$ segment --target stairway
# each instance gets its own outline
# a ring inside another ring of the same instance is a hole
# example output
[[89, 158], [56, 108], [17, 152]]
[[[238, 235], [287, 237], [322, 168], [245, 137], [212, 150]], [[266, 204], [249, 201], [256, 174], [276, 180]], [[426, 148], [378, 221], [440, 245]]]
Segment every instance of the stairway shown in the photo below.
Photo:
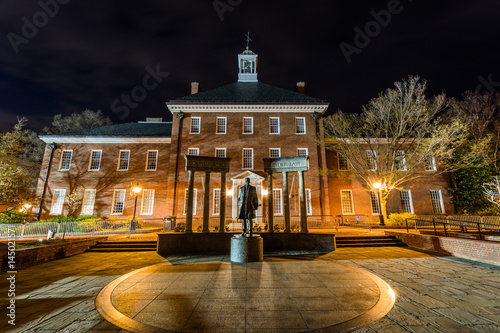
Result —
[[98, 242], [95, 246], [91, 247], [88, 251], [93, 252], [127, 252], [150, 251], [156, 251], [157, 247], [157, 242], [155, 241], [107, 241], [103, 242]]
[[393, 236], [370, 236], [366, 237], [336, 237], [336, 244], [337, 248], [348, 247], [377, 247], [400, 246], [407, 246], [407, 245]]

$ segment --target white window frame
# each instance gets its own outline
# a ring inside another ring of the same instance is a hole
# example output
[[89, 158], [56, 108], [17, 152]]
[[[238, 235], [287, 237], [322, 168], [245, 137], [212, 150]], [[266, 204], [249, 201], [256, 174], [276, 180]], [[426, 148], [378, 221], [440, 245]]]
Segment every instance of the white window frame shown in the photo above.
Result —
[[226, 156], [227, 152], [227, 149], [225, 148], [215, 148], [215, 157], [220, 157], [216, 155], [218, 154], [217, 153], [218, 151], [222, 151], [225, 153], [222, 155], [225, 155], [221, 158], [225, 158], [227, 155]]
[[[273, 198], [273, 215], [276, 216], [283, 216], [283, 200], [282, 189], [280, 188], [273, 188], [273, 194], [272, 192]], [[279, 191], [279, 198], [277, 201], [275, 194], [276, 193], [278, 193]], [[276, 208], [279, 208], [277, 212], [276, 209]], [[279, 206], [276, 205], [279, 204]]]
[[[269, 148], [269, 157], [272, 158], [277, 158], [281, 157], [281, 148]], [[272, 155], [272, 151], [276, 151], [278, 152], [278, 156], [277, 157], [273, 157]]]
[[[153, 215], [154, 209], [154, 204], [155, 190], [153, 189], [144, 189], [142, 190], [141, 209], [141, 215]], [[151, 201], [150, 205], [146, 204], [146, 199], [149, 199], [150, 197]], [[145, 211], [145, 208], [150, 208], [150, 211]], [[147, 193], [151, 193], [149, 198], [146, 194]]]
[[[411, 190], [400, 190], [401, 207], [403, 212], [406, 212], [411, 213], [414, 214], [414, 211], [412, 199]], [[407, 193], [409, 207], [405, 207], [405, 204], [403, 200], [403, 193]], [[410, 208], [410, 211], [408, 212], [406, 208]]]
[[[430, 189], [431, 202], [433, 210], [433, 213], [437, 215], [440, 214], [445, 214], [444, 202], [443, 199], [442, 192], [439, 188], [439, 190]], [[434, 193], [438, 195], [438, 197], [437, 198], [432, 194]], [[437, 208], [440, 208], [441, 212], [437, 212]]]
[[220, 214], [221, 194], [221, 189], [219, 188], [214, 188], [213, 191], [213, 206], [212, 215], [217, 216], [221, 215]]
[[404, 150], [397, 150], [396, 153], [395, 159], [396, 167], [397, 171], [407, 171], [406, 165], [406, 161], [405, 154]]
[[[130, 154], [131, 156], [130, 150], [120, 150], [119, 154], [118, 159], [117, 171], [128, 171], [130, 164]], [[128, 152], [127, 163], [127, 168], [125, 169], [120, 169], [121, 163], [121, 158], [122, 152]]]
[[[295, 120], [295, 134], [300, 135], [305, 135], [307, 131], [306, 130], [306, 118], [304, 117], [296, 117]], [[299, 119], [302, 120], [303, 124], [303, 132], [301, 132], [299, 131], [300, 127], [299, 123]]]
[[[216, 134], [226, 134], [227, 132], [227, 117], [217, 117], [216, 130]], [[223, 120], [224, 124], [223, 125], [223, 131], [219, 131], [219, 120]]]
[[[88, 171], [99, 171], [100, 169], [100, 165], [102, 158], [102, 150], [92, 150], [90, 156], [89, 166]], [[93, 164], [93, 158], [94, 152], [99, 152], [99, 158], [97, 162], [97, 168], [92, 168]]]
[[306, 199], [306, 210], [308, 216], [312, 215], [312, 202], [311, 189], [307, 188], [305, 189]]
[[[429, 159], [425, 160], [425, 170], [426, 172], [430, 172], [437, 171], [437, 169], [435, 159], [436, 158], [432, 157]], [[428, 168], [429, 164], [431, 167], [432, 168]]]
[[[112, 202], [111, 209], [111, 215], [123, 215], [123, 212], [125, 208], [126, 196], [126, 190], [124, 189], [114, 189]], [[115, 206], [117, 197], [117, 193], [121, 193], [120, 196], [123, 195], [123, 203], [122, 207], [121, 212], [116, 213], [115, 210], [116, 207]]]
[[[355, 215], [354, 204], [354, 200], [352, 190], [347, 190], [342, 189], [340, 192], [341, 203], [342, 215]], [[347, 204], [346, 202], [346, 206], [344, 203], [343, 192], [345, 193], [349, 193], [350, 197], [350, 212], [345, 210]]]
[[[187, 155], [190, 156], [199, 156], [199, 148], [188, 148], [188, 152]], [[192, 152], [196, 151], [196, 154], [191, 154], [191, 151], [194, 151]]]
[[94, 212], [95, 201], [96, 193], [96, 189], [85, 189], [84, 194], [82, 201], [82, 206], [80, 215], [85, 215], [92, 216]]
[[[197, 203], [197, 190], [195, 187], [193, 190], [193, 215], [196, 215]], [[188, 195], [187, 197], [188, 189], [189, 188], [185, 188], [184, 205], [183, 211], [183, 215], [187, 215], [186, 213], [187, 203]]]
[[[190, 134], [200, 134], [201, 132], [201, 117], [191, 117], [190, 130]], [[197, 121], [198, 122], [197, 127], [197, 132], [196, 130], [196, 126], [195, 122]]]
[[[341, 155], [342, 154], [337, 153], [338, 159], [338, 170], [341, 171], [349, 171], [350, 169], [350, 164], [348, 159]], [[344, 160], [345, 160], [346, 166], [346, 168], [341, 168], [341, 159]]]
[[381, 208], [380, 203], [378, 199], [378, 193], [374, 191], [369, 191], [370, 195], [371, 209], [372, 215], [377, 216], [381, 215], [380, 214]]
[[[245, 170], [250, 170], [254, 169], [254, 149], [252, 148], [243, 148], [242, 151], [242, 169]], [[245, 151], [251, 151], [251, 167], [245, 167]]]
[[[269, 129], [269, 134], [274, 135], [279, 135], [280, 133], [280, 117], [270, 117], [269, 124], [270, 128]], [[277, 132], [273, 132], [272, 129], [273, 129], [272, 120], [277, 120]]]
[[[253, 127], [253, 117], [244, 117], [243, 120], [243, 134], [253, 134], [254, 130], [253, 132], [254, 125]], [[249, 132], [245, 132], [245, 120], [250, 120], [250, 125], [251, 131]]]
[[377, 155], [376, 151], [372, 150], [366, 150], [367, 166], [368, 167], [370, 171], [376, 171], [378, 167], [377, 162]]
[[[146, 160], [146, 164], [145, 171], [157, 171], [158, 158], [159, 152], [158, 154], [158, 150], [149, 150], [147, 151]], [[149, 168], [150, 154], [150, 152], [155, 152], [155, 158], [154, 169]]]
[[64, 207], [66, 189], [54, 189], [52, 200], [51, 204], [50, 215], [61, 215]]
[[[297, 148], [297, 156], [308, 156], [308, 148]], [[300, 152], [301, 150], [306, 152], [306, 155], [300, 155]]]
[[[62, 150], [60, 163], [59, 167], [59, 171], [69, 171], [71, 166], [72, 157], [73, 153], [73, 150], [67, 149], [63, 149], [65, 150]], [[65, 153], [69, 153], [69, 159], [67, 163], [67, 168], [63, 168], [63, 164], [65, 155]]]

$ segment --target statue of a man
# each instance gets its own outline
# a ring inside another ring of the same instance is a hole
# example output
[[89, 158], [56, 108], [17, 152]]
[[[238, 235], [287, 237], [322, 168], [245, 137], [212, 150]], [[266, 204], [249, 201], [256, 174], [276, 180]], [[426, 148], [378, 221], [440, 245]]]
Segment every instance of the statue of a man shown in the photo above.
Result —
[[246, 177], [245, 180], [245, 185], [240, 188], [238, 198], [239, 209], [239, 213], [238, 218], [242, 220], [242, 236], [245, 236], [247, 229], [247, 219], [248, 221], [248, 229], [249, 237], [252, 237], [252, 231], [253, 223], [252, 219], [255, 218], [255, 212], [258, 208], [258, 199], [256, 189], [255, 187], [250, 185], [250, 178]]

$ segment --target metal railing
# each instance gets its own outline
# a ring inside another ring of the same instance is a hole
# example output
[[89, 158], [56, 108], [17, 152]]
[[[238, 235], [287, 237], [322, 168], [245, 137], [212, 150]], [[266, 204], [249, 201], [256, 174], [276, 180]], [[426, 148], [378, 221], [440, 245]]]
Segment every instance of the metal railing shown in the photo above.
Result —
[[[370, 221], [368, 215], [341, 216], [325, 215], [307, 215], [307, 223], [308, 229], [335, 229], [338, 231], [339, 227], [358, 227], [371, 229]], [[174, 230], [182, 232], [185, 225], [186, 217], [167, 217], [168, 225], [165, 230]], [[225, 231], [242, 231], [242, 219], [225, 218]], [[260, 228], [260, 231], [267, 231], [268, 225], [268, 216], [258, 216], [252, 220], [254, 228]], [[279, 215], [274, 217], [273, 222], [275, 231], [280, 231], [284, 230], [285, 220], [284, 216]], [[300, 216], [290, 216], [290, 226], [292, 231], [300, 231]], [[220, 222], [218, 217], [209, 217], [209, 231], [218, 231]], [[193, 217], [192, 227], [194, 231], [201, 231], [203, 224], [203, 217]]]
[[426, 228], [428, 229], [432, 227], [435, 235], [438, 235], [438, 227], [444, 231], [445, 237], [448, 237], [448, 232], [463, 232], [467, 233], [469, 229], [474, 229], [478, 232], [480, 240], [484, 239], [483, 234], [480, 230], [487, 231], [500, 232], [500, 217], [494, 219], [494, 217], [487, 217], [487, 220], [480, 216], [417, 216], [414, 218], [409, 218], [405, 219], [407, 232], [408, 232], [412, 221], [414, 224], [415, 230], [421, 230]]
[[140, 219], [133, 222], [127, 219], [118, 219], [116, 220], [73, 221], [63, 222], [42, 222], [22, 224], [21, 223], [11, 224], [0, 224], [0, 239], [8, 239], [10, 235], [14, 234], [16, 239], [22, 240], [28, 238], [33, 238], [48, 237], [49, 231], [53, 233], [53, 237], [57, 236], [61, 238], [79, 236], [88, 236], [118, 234], [128, 234], [126, 235], [149, 232], [163, 231], [165, 226], [164, 219]]

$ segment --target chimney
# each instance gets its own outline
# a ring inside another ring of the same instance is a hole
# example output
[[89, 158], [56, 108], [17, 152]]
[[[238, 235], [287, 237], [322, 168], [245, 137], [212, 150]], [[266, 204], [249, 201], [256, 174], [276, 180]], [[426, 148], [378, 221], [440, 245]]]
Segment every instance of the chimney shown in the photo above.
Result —
[[192, 82], [191, 85], [191, 94], [197, 94], [199, 91], [199, 83], [197, 82]]
[[305, 82], [299, 81], [301, 82], [297, 82], [297, 92], [301, 94], [305, 94]]

